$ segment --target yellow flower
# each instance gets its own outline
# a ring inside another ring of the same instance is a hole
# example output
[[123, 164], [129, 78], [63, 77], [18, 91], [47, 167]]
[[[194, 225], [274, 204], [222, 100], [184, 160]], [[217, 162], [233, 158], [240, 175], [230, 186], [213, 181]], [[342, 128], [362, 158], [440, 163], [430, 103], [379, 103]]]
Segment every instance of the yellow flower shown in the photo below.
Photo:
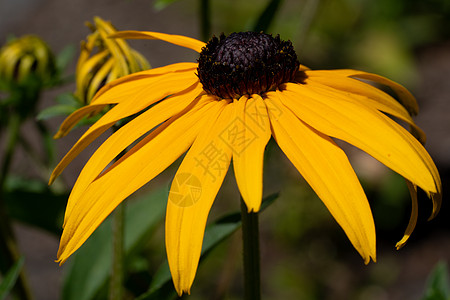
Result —
[[0, 79], [3, 79], [7, 81], [22, 83], [28, 76], [33, 75], [43, 81], [50, 80], [56, 71], [55, 62], [55, 58], [47, 44], [42, 39], [37, 36], [31, 35], [26, 35], [20, 38], [14, 39], [7, 43], [0, 51]]
[[[52, 174], [51, 181], [90, 143], [119, 120], [137, 113], [142, 113], [125, 125], [106, 140], [91, 157], [80, 174], [69, 198], [58, 257], [61, 264], [74, 253], [120, 202], [151, 180], [187, 151], [171, 185], [166, 215], [166, 248], [172, 277], [178, 293], [189, 292], [198, 265], [207, 217], [232, 159], [238, 187], [250, 213], [259, 211], [262, 196], [263, 156], [266, 146], [271, 136], [324, 203], [366, 263], [375, 259], [375, 229], [368, 201], [346, 155], [332, 138], [343, 140], [363, 150], [405, 178], [415, 201], [415, 188], [419, 185], [434, 201], [432, 217], [438, 212], [441, 200], [441, 184], [438, 172], [432, 160], [420, 142], [387, 115], [407, 123], [422, 141], [425, 136], [410, 117], [418, 111], [415, 99], [404, 87], [381, 76], [354, 70], [310, 70], [300, 65], [291, 43], [260, 33], [238, 33], [211, 39], [207, 44], [188, 37], [151, 32], [126, 31], [114, 35], [119, 38], [158, 39], [200, 52], [198, 63], [178, 63], [126, 76], [108, 84], [99, 91], [89, 105], [75, 112], [65, 120], [60, 129], [62, 136], [84, 116], [108, 104], [117, 104], [86, 132], [61, 161]], [[390, 87], [398, 96], [403, 105], [384, 92], [357, 79], [369, 80]], [[418, 212], [414, 210], [402, 245], [412, 231]], [[137, 141], [127, 153], [111, 165], [114, 158]]]
[[81, 43], [81, 51], [77, 65], [76, 72], [76, 82], [77, 88], [76, 95], [84, 104], [88, 104], [95, 94], [103, 85], [123, 76], [150, 68], [149, 63], [140, 53], [129, 47], [128, 43], [121, 39], [112, 39], [108, 36], [117, 32], [110, 22], [105, 21], [99, 17], [94, 17], [94, 24], [87, 23], [87, 26], [92, 29], [92, 34], [89, 35], [86, 40]]

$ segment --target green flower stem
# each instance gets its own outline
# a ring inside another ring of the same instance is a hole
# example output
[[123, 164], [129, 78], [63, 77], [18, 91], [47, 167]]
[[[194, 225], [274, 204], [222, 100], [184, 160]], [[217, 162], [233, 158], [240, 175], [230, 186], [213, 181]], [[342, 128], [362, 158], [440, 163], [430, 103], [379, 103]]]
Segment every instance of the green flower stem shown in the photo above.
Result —
[[[39, 132], [40, 132], [43, 143], [44, 148], [46, 155], [44, 163], [48, 166], [49, 166], [53, 165], [55, 157], [55, 151], [53, 135], [50, 132], [44, 123], [38, 119], [35, 123], [35, 124]], [[37, 115], [37, 113], [34, 114]]]
[[244, 273], [245, 300], [258, 300], [261, 298], [260, 287], [260, 257], [259, 240], [258, 217], [258, 213], [248, 213], [247, 206], [241, 197], [241, 209], [242, 225], [243, 247]]
[[8, 135], [1, 167], [0, 174], [0, 188], [3, 190], [6, 179], [10, 169], [15, 148], [18, 141], [20, 132], [21, 118], [17, 114], [13, 114], [10, 118], [7, 126], [8, 130]]
[[208, 0], [200, 0], [200, 19], [201, 37], [203, 41], [205, 41], [209, 40], [211, 33], [211, 19], [210, 14], [211, 16], [210, 1]]
[[[6, 179], [9, 172], [20, 132], [21, 119], [17, 114], [13, 114], [9, 120], [8, 127], [8, 135], [0, 172], [0, 259], [0, 265], [2, 273], [5, 274], [20, 258], [20, 256], [12, 229], [11, 222], [6, 210], [6, 206], [4, 198], [4, 191]], [[13, 290], [20, 299], [31, 299], [31, 293], [28, 286], [25, 274], [22, 268]]]
[[125, 203], [120, 203], [114, 211], [113, 216], [113, 242], [112, 271], [110, 284], [109, 289], [109, 300], [122, 300], [124, 292], [123, 286], [124, 282], [124, 229]]

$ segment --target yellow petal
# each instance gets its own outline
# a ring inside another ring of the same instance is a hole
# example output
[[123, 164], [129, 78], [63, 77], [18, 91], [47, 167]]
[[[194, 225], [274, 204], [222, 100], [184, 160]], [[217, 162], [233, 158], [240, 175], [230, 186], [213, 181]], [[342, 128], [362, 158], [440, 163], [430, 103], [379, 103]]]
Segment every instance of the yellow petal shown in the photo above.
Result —
[[130, 71], [135, 72], [139, 70], [143, 70], [150, 69], [151, 67], [149, 63], [145, 57], [139, 52], [133, 49], [131, 49], [133, 60], [135, 60], [137, 65], [138, 70], [132, 70]]
[[[410, 192], [412, 203], [411, 214], [409, 222], [404, 234], [402, 238], [396, 245], [396, 249], [399, 250], [404, 246], [411, 235], [416, 225], [418, 216], [417, 190], [416, 185], [412, 184], [410, 181], [406, 180], [408, 188]], [[433, 204], [433, 208], [432, 213], [429, 220], [435, 217], [439, 211], [441, 204], [442, 198], [441, 194], [433, 194], [432, 197]]]
[[[174, 73], [161, 76], [157, 82], [139, 90], [131, 90], [133, 92], [128, 98], [111, 109], [101, 118], [87, 130], [60, 162], [54, 170], [50, 179], [50, 184], [56, 178], [73, 159], [93, 141], [113, 125], [119, 120], [134, 114], [162, 99], [172, 94], [178, 93], [191, 86], [191, 89], [195, 89], [195, 86], [199, 84], [194, 73], [186, 72]], [[70, 130], [73, 125], [85, 115], [84, 111], [89, 110], [84, 107], [70, 115], [63, 123], [57, 135], [62, 136]], [[124, 83], [120, 86], [127, 86], [132, 89], [134, 81]], [[87, 107], [97, 106], [91, 105]]]
[[[105, 85], [95, 96], [91, 101], [90, 105], [79, 109], [65, 119], [54, 138], [60, 138], [64, 136], [83, 118], [88, 115], [100, 110], [107, 104], [113, 104], [126, 101], [137, 96], [138, 92], [151, 86], [156, 90], [160, 90], [155, 88], [161, 80], [167, 80], [167, 77], [162, 76], [172, 74], [174, 80], [179, 81], [175, 86], [173, 82], [169, 83], [171, 93], [175, 93], [189, 86], [189, 84], [184, 85], [182, 79], [186, 77], [198, 81], [194, 72], [197, 64], [187, 63], [182, 64], [176, 64], [132, 74], [118, 79]], [[175, 91], [174, 87], [179, 87]]]
[[75, 202], [71, 200], [81, 198], [83, 193], [90, 183], [96, 179], [112, 160], [139, 138], [164, 121], [177, 114], [190, 105], [194, 105], [199, 100], [194, 100], [202, 91], [201, 85], [197, 85], [195, 89], [187, 93], [177, 94], [164, 100], [135, 118], [123, 126], [104, 142], [95, 152], [83, 168], [73, 188], [66, 208], [65, 217], [66, 221], [70, 215]]
[[73, 127], [82, 119], [87, 116], [92, 114], [95, 112], [97, 112], [102, 109], [107, 105], [105, 104], [101, 104], [97, 105], [91, 105], [82, 107], [74, 112], [65, 119], [61, 125], [58, 131], [54, 136], [55, 139], [63, 137], [68, 134]]
[[166, 250], [173, 281], [179, 296], [184, 292], [189, 293], [196, 272], [201, 251], [206, 222], [211, 206], [227, 172], [232, 154], [231, 145], [226, 134], [226, 129], [234, 121], [234, 110], [233, 103], [227, 104], [227, 100], [221, 100], [221, 104], [223, 109], [221, 113], [210, 114], [209, 120], [185, 157], [176, 174], [169, 195], [166, 216]]
[[30, 73], [31, 69], [32, 66], [35, 61], [35, 59], [33, 56], [29, 55], [25, 55], [21, 57], [20, 64], [19, 63], [18, 68], [16, 71], [18, 75], [17, 79], [20, 81], [24, 80]]
[[124, 76], [123, 72], [118, 65], [114, 64], [109, 74], [108, 79], [108, 81], [104, 83], [107, 84], [119, 78]]
[[127, 197], [163, 171], [184, 152], [188, 149], [204, 125], [204, 115], [217, 113], [219, 108], [216, 100], [206, 98], [205, 100], [200, 99], [199, 103], [184, 114], [172, 118], [157, 128], [129, 151], [104, 173], [88, 186], [78, 199], [70, 199], [74, 202], [72, 211], [65, 224], [58, 252], [58, 262], [63, 263], [74, 252], [78, 249], [108, 215]]
[[[266, 102], [268, 109], [274, 137], [282, 150], [327, 207], [335, 219], [342, 228], [355, 248], [363, 258], [366, 264], [372, 259], [376, 261], [375, 230], [372, 214], [367, 199], [355, 173], [348, 160], [346, 155], [332, 139], [312, 128], [300, 120], [277, 99], [283, 97], [281, 92], [275, 93], [270, 93]], [[272, 113], [277, 110], [282, 110], [278, 116]]]
[[165, 41], [176, 45], [188, 48], [200, 53], [202, 48], [205, 46], [205, 43], [195, 39], [179, 35], [166, 34], [162, 33], [145, 31], [120, 31], [110, 36], [110, 37], [114, 38], [133, 39], [153, 39]]
[[[101, 89], [97, 93], [91, 101], [91, 104], [113, 103], [117, 103], [121, 101], [121, 99], [126, 99], [149, 85], [156, 84], [164, 75], [185, 76], [182, 74], [191, 74], [196, 77], [195, 72], [198, 64], [192, 63], [178, 63], [175, 64], [143, 71], [121, 77], [107, 84]], [[125, 82], [129, 85], [124, 85]]]
[[3, 70], [2, 71], [1, 75], [5, 78], [13, 78], [14, 76], [14, 70], [16, 67], [22, 55], [23, 50], [19, 43], [14, 43], [9, 46], [5, 48], [2, 48], [0, 52], [1, 56], [1, 61], [0, 70]]
[[[322, 85], [323, 89], [326, 86], [331, 93], [335, 89], [338, 91], [334, 91], [342, 96], [355, 97], [362, 103], [371, 107], [389, 114], [406, 122], [410, 125], [420, 141], [424, 143], [426, 138], [425, 133], [415, 124], [407, 110], [396, 100], [384, 92], [370, 85], [359, 80], [331, 73], [326, 73], [326, 75], [313, 76], [305, 80], [305, 84], [316, 85]], [[314, 70], [308, 73], [313, 74]]]
[[413, 184], [410, 181], [406, 180], [408, 188], [410, 192], [412, 203], [411, 214], [409, 222], [407, 228], [403, 237], [395, 246], [397, 250], [398, 250], [403, 247], [409, 238], [413, 231], [416, 225], [418, 216], [418, 212], [417, 193], [417, 187]]
[[233, 143], [233, 164], [236, 180], [242, 197], [245, 202], [249, 212], [257, 212], [261, 205], [263, 186], [263, 161], [265, 148], [271, 136], [270, 124], [266, 106], [261, 96], [254, 94], [250, 100], [243, 96], [236, 104], [236, 109], [237, 115], [231, 126], [226, 129], [229, 136]]
[[[144, 65], [148, 65], [148, 63], [144, 57], [138, 52], [130, 48], [126, 41], [125, 41], [121, 39], [116, 39], [116, 41], [125, 58], [126, 58], [127, 66], [127, 74], [131, 73], [138, 72], [138, 71], [148, 69], [148, 66], [147, 68], [143, 68], [140, 66]], [[141, 64], [139, 60], [143, 61], [144, 63], [145, 64]], [[126, 74], [121, 74], [123, 75], [121, 76], [126, 75]]]
[[311, 69], [309, 68], [308, 67], [304, 65], [300, 65], [299, 67], [299, 71], [302, 72], [309, 70]]
[[364, 72], [363, 71], [347, 69], [342, 69], [338, 70], [317, 71], [307, 72], [308, 76], [316, 74], [325, 73], [329, 76], [333, 76], [333, 74], [337, 74], [343, 76], [351, 77], [368, 80], [384, 85], [392, 89], [397, 95], [402, 103], [411, 115], [416, 115], [419, 109], [417, 102], [415, 98], [406, 88], [399, 84], [385, 77], [376, 74]]
[[[84, 91], [86, 90], [90, 80], [93, 75], [92, 73], [93, 69], [104, 61], [108, 55], [108, 51], [105, 50], [92, 56], [91, 58], [87, 59], [84, 64], [80, 66], [76, 74], [77, 91]], [[78, 95], [83, 102], [85, 101], [85, 96], [83, 93], [82, 95]]]
[[420, 187], [428, 193], [440, 193], [441, 185], [438, 172], [431, 158], [421, 144], [402, 127], [386, 116], [378, 111], [365, 106], [356, 101], [352, 103], [348, 98], [344, 100], [335, 94], [331, 94], [326, 90], [306, 85], [286, 84], [287, 90], [283, 91], [287, 95], [282, 99], [283, 103], [295, 113], [297, 117], [324, 134], [343, 140], [363, 150], [393, 170]]
[[96, 17], [94, 20], [96, 24], [97, 31], [99, 32], [102, 39], [103, 43], [105, 43], [107, 48], [109, 52], [114, 58], [116, 66], [120, 69], [121, 73], [120, 76], [128, 74], [128, 65], [127, 60], [130, 56], [129, 47], [126, 42], [120, 39], [108, 39], [109, 35], [115, 33], [116, 31], [109, 22], [105, 22], [100, 18]]
[[[87, 37], [87, 41], [82, 41], [81, 44], [81, 49], [76, 68], [76, 73], [77, 75], [80, 71], [80, 70], [85, 64], [91, 54], [92, 50], [95, 46], [95, 42], [96, 43], [99, 36], [99, 32], [95, 31]], [[78, 83], [78, 79], [77, 77], [77, 81]]]
[[122, 84], [113, 86], [107, 91], [103, 92], [101, 96], [96, 96], [94, 105], [97, 105], [101, 103], [119, 103], [119, 105], [130, 105], [133, 101], [139, 105], [148, 103], [149, 99], [153, 99], [149, 102], [160, 100], [167, 96], [185, 89], [199, 82], [198, 78], [192, 70], [170, 73], [158, 76], [155, 78], [145, 78], [123, 82]]
[[87, 87], [88, 87], [86, 95], [86, 97], [88, 102], [102, 86], [103, 82], [107, 82], [109, 72], [110, 72], [114, 65], [114, 60], [115, 59], [111, 58], [109, 60], [105, 62], [95, 74], [92, 74], [93, 76], [91, 80], [87, 83]]

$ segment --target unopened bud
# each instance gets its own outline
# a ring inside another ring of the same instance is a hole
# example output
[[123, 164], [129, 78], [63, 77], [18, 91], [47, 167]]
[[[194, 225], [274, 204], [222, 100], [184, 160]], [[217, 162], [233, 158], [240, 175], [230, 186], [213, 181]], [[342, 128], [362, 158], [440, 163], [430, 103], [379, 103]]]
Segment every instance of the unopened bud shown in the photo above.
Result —
[[110, 35], [117, 32], [110, 22], [105, 21], [98, 17], [94, 17], [94, 24], [86, 24], [93, 31], [81, 45], [81, 51], [78, 62], [76, 72], [76, 80], [77, 88], [76, 95], [84, 104], [88, 104], [98, 90], [107, 83], [120, 77], [136, 72], [151, 68], [146, 59], [138, 52], [133, 49], [122, 39], [109, 38]]

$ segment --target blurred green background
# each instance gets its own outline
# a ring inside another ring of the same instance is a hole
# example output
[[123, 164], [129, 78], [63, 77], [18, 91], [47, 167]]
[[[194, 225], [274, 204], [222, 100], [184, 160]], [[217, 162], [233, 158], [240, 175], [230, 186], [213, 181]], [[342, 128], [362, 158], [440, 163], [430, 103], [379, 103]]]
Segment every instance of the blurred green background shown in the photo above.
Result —
[[[72, 46], [75, 53], [66, 70], [68, 77], [74, 72], [80, 42], [89, 32], [83, 23], [97, 16], [110, 21], [120, 30], [133, 29], [179, 34], [201, 39], [207, 33], [216, 34], [259, 29], [292, 40], [301, 63], [313, 69], [355, 68], [384, 75], [406, 86], [417, 97], [421, 111], [415, 120], [428, 136], [426, 146], [438, 167], [442, 178], [444, 194], [442, 210], [436, 219], [430, 222], [426, 221], [431, 211], [431, 201], [419, 192], [419, 222], [410, 240], [402, 250], [396, 251], [394, 245], [402, 236], [408, 222], [411, 204], [404, 180], [357, 149], [343, 145], [365, 189], [373, 210], [377, 232], [378, 262], [365, 265], [344, 234], [320, 201], [274, 143], [269, 144], [264, 175], [265, 196], [279, 191], [280, 197], [262, 213], [260, 218], [261, 244], [262, 296], [268, 299], [424, 299], [427, 281], [436, 263], [450, 261], [450, 229], [446, 190], [449, 180], [450, 154], [450, 1], [446, 0], [379, 0], [305, 0], [263, 1], [211, 0], [207, 12], [209, 28], [202, 27], [201, 1], [189, 0], [167, 1], [133, 0], [0, 0], [0, 41], [3, 46], [10, 35], [36, 34], [43, 38], [56, 54]], [[25, 258], [25, 268], [31, 289], [36, 299], [75, 299], [74, 294], [81, 285], [99, 300], [105, 297], [105, 283], [101, 282], [93, 287], [86, 287], [87, 282], [76, 282], [86, 274], [74, 274], [74, 262], [83, 264], [82, 258], [74, 257], [63, 268], [54, 263], [67, 195], [84, 163], [95, 149], [95, 145], [86, 150], [65, 172], [57, 188], [48, 188], [46, 184], [50, 169], [38, 164], [26, 151], [19, 149], [15, 155], [5, 193], [7, 211], [14, 220], [14, 228], [21, 252]], [[141, 206], [162, 217], [157, 222], [144, 224], [146, 231], [130, 243], [130, 255], [127, 260], [129, 299], [147, 290], [149, 283], [165, 256], [162, 214], [169, 184], [177, 166], [173, 166], [137, 194], [147, 199], [145, 192], [159, 191], [153, 197], [163, 205], [153, 207]], [[240, 299], [243, 292], [240, 231], [236, 232], [210, 252], [200, 266], [189, 299]], [[183, 48], [156, 41], [130, 41], [132, 45], [147, 57], [153, 67], [181, 61], [196, 61], [196, 54]], [[211, 212], [210, 221], [239, 209], [239, 196], [233, 175], [230, 171]], [[22, 135], [44, 161], [48, 155], [42, 147], [39, 133], [35, 129], [35, 119], [30, 117], [20, 130]], [[58, 94], [75, 91], [75, 84], [70, 80], [66, 84], [46, 90], [41, 94], [38, 110], [51, 106]], [[85, 129], [81, 128], [55, 143], [57, 147], [53, 164], [63, 156]], [[102, 270], [101, 252], [93, 245], [89, 256], [99, 258], [92, 272]], [[63, 118], [55, 118], [44, 123], [54, 133]], [[0, 155], [4, 150], [6, 133], [0, 134]], [[104, 277], [91, 273], [87, 279]], [[149, 218], [147, 214], [142, 214], [142, 220]], [[0, 99], [6, 95], [0, 91]]]

